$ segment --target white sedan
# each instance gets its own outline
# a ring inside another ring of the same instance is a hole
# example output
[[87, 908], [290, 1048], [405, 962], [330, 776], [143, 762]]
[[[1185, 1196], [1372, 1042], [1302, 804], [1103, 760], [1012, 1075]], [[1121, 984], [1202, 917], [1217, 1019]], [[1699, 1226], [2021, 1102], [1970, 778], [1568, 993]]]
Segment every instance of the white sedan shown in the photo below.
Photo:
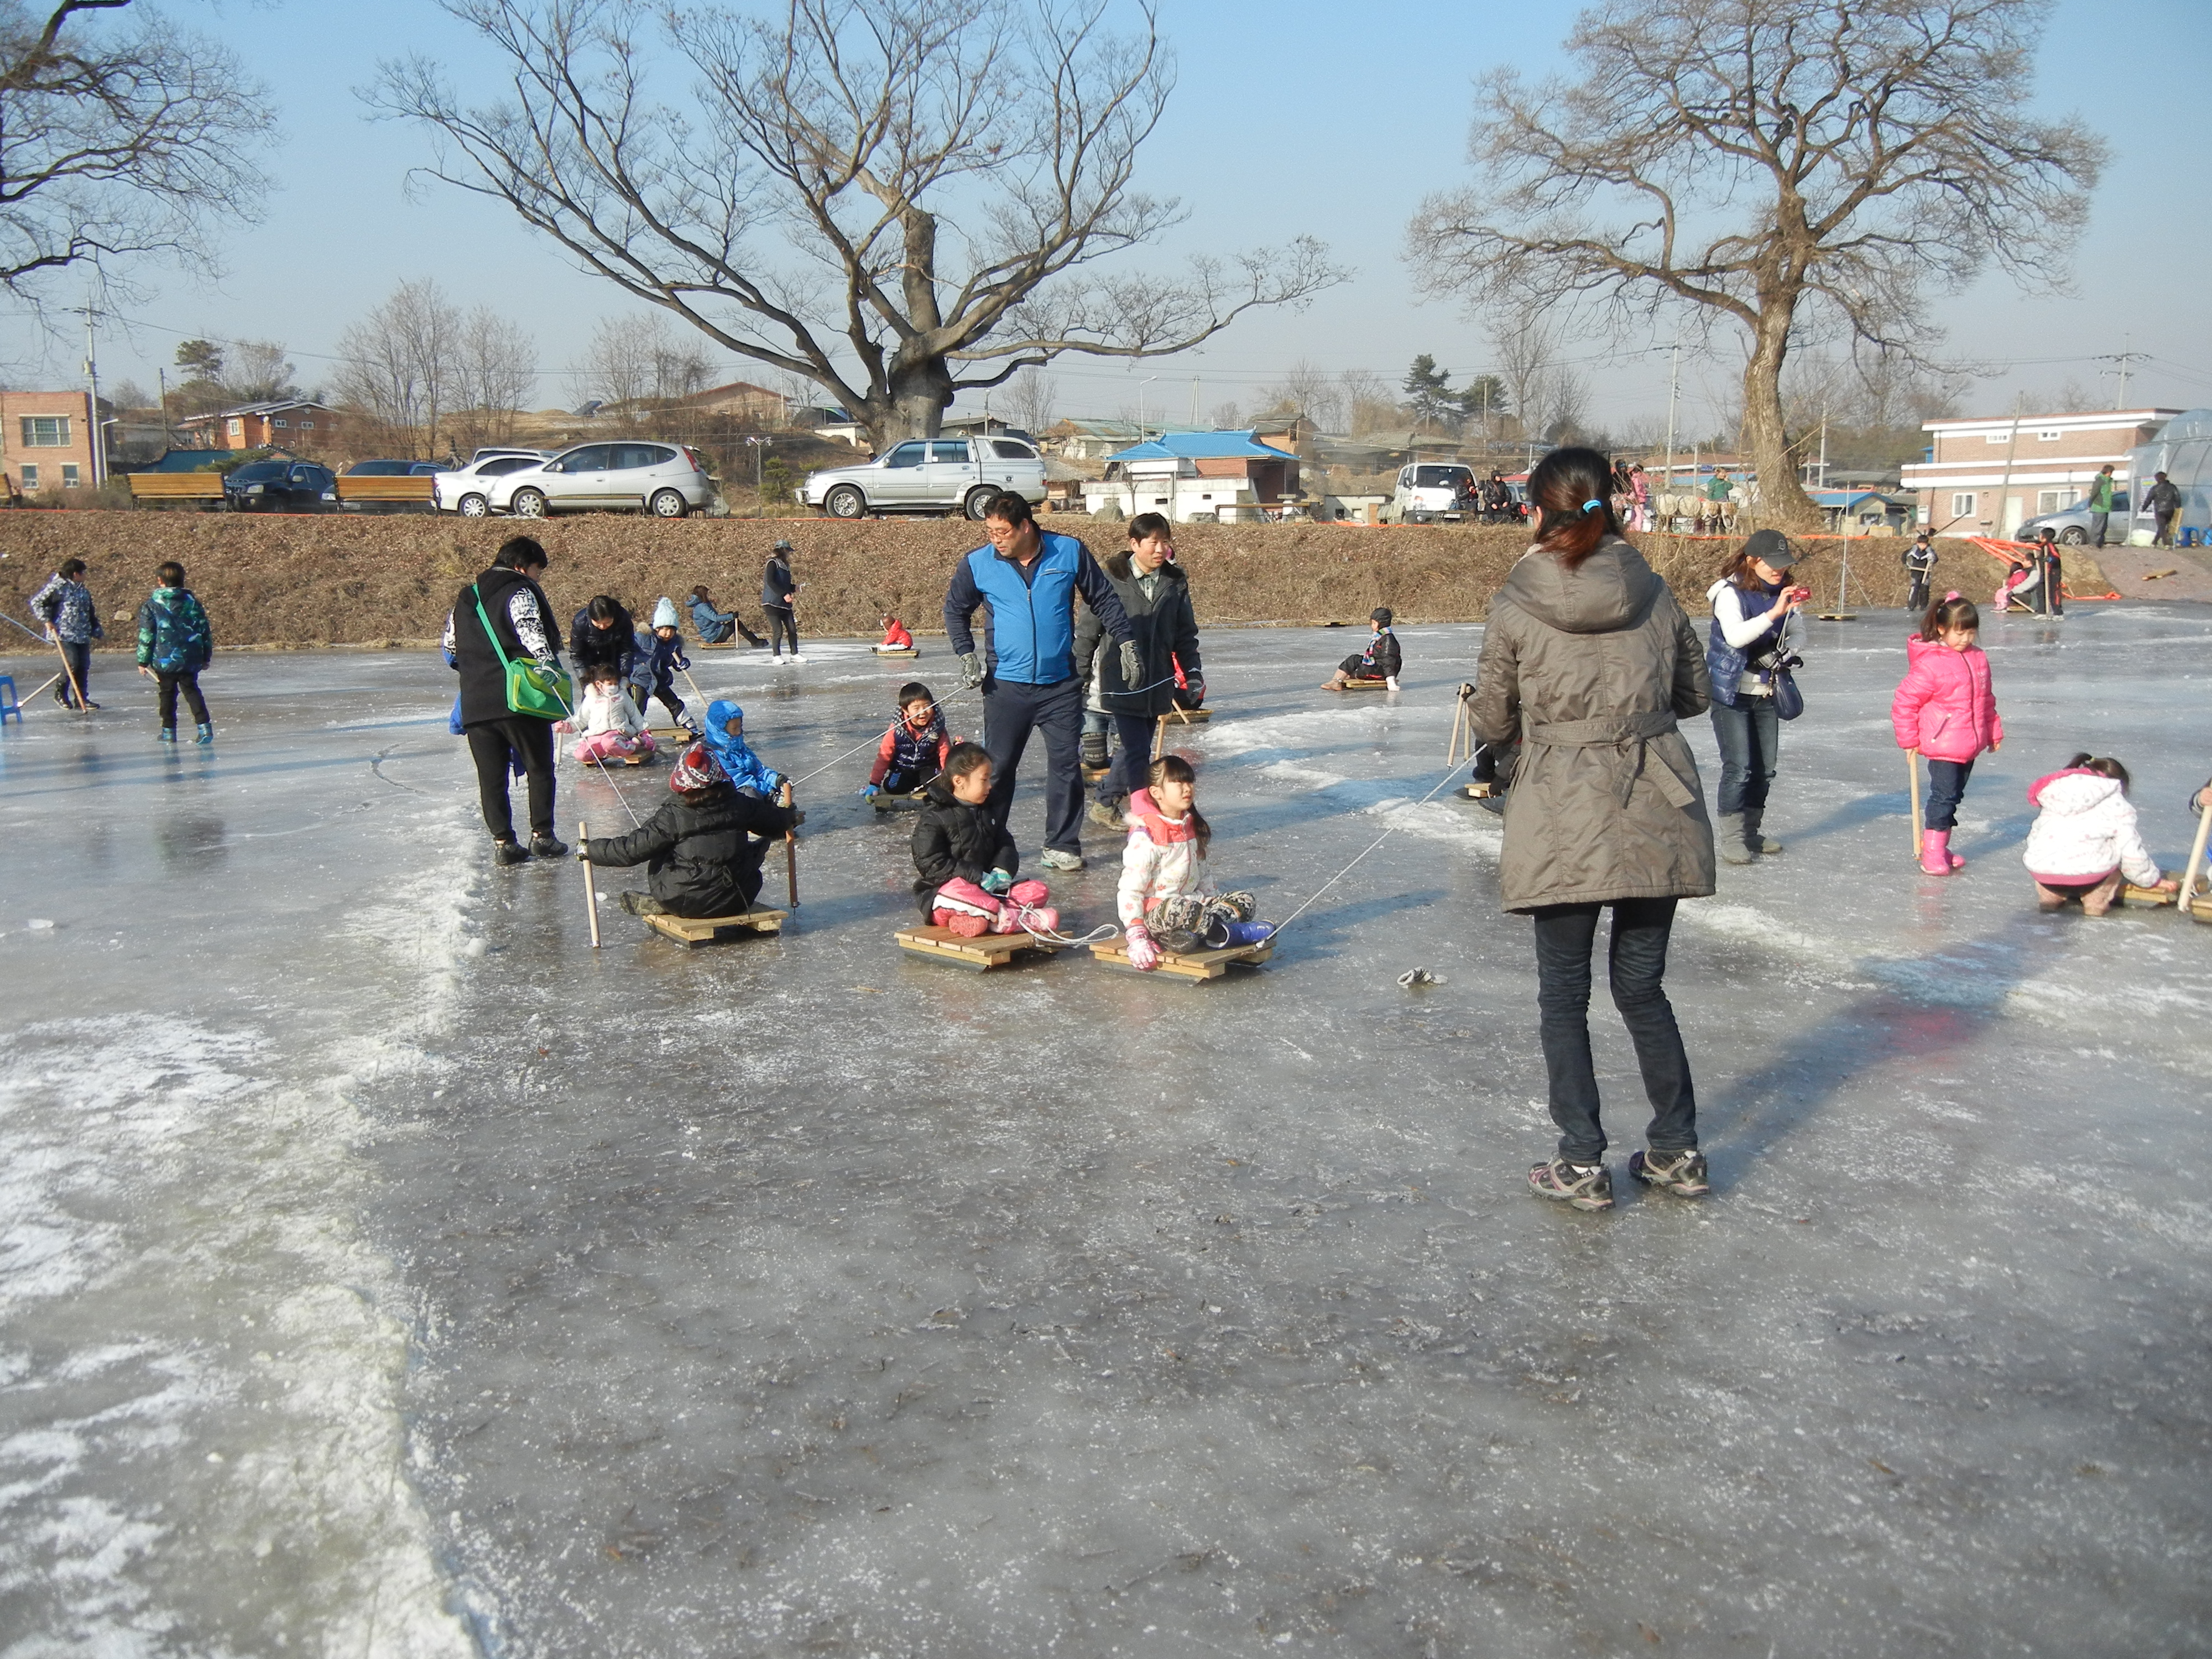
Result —
[[507, 452], [489, 456], [457, 469], [440, 471], [433, 476], [433, 501], [437, 510], [473, 518], [487, 517], [490, 511], [490, 491], [493, 481], [525, 469], [540, 465], [545, 458], [543, 452]]

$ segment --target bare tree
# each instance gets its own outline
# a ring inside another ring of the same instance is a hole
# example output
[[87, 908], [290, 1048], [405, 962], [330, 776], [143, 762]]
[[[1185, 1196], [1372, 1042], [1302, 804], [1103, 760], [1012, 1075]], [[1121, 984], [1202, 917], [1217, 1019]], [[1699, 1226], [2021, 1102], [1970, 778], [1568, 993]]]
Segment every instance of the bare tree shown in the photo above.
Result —
[[1350, 436], [1357, 438], [1378, 430], [1390, 429], [1402, 426], [1406, 410], [1394, 396], [1389, 384], [1372, 370], [1352, 369], [1340, 374], [1337, 392]]
[[[1180, 205], [1132, 189], [1137, 152], [1158, 122], [1173, 78], [1148, 0], [1133, 0], [1134, 38], [1109, 33], [1109, 0], [790, 0], [768, 21], [720, 9], [654, 9], [643, 0], [440, 0], [501, 53], [511, 95], [497, 105], [466, 106], [430, 57], [384, 64], [372, 106], [428, 125], [441, 143], [432, 176], [499, 201], [629, 294], [665, 308], [733, 353], [816, 381], [878, 441], [937, 432], [951, 399], [1068, 353], [1139, 359], [1191, 349], [1253, 307], [1299, 303], [1344, 276], [1311, 240], [1228, 260], [1194, 258], [1180, 276], [1098, 273], [1097, 263], [1150, 240], [1185, 216]], [[652, 90], [647, 46], [657, 33], [697, 77], [689, 104], [662, 103]], [[779, 237], [794, 260], [758, 246]]]
[[1024, 369], [1012, 380], [1005, 404], [1006, 418], [1016, 426], [1034, 434], [1040, 434], [1054, 422], [1058, 386], [1054, 380], [1034, 367]]
[[536, 342], [526, 331], [488, 307], [477, 307], [463, 319], [457, 332], [454, 356], [455, 435], [462, 450], [511, 438], [517, 412], [534, 392], [538, 363]]
[[462, 319], [433, 280], [404, 282], [363, 319], [349, 326], [337, 342], [341, 362], [335, 380], [335, 396], [343, 404], [370, 416], [422, 455], [435, 454], [442, 418], [453, 404]]
[[241, 404], [301, 396], [301, 389], [295, 381], [295, 371], [283, 343], [267, 341], [240, 340], [230, 343], [223, 359], [222, 381], [229, 397]]
[[1780, 380], [1791, 349], [1826, 332], [1914, 355], [1935, 340], [1924, 300], [1966, 283], [1993, 260], [2023, 284], [2055, 281], [2078, 233], [2106, 149], [2078, 119], [2044, 120], [2027, 112], [2046, 0], [1608, 0], [1581, 15], [1565, 45], [1581, 73], [1530, 88], [1509, 70], [1489, 76], [1469, 147], [1480, 184], [1428, 198], [1409, 228], [1408, 253], [1427, 289], [1515, 306], [1586, 298], [1620, 324], [1669, 306], [1742, 332], [1749, 347], [1742, 377], [1744, 442], [1760, 476], [1764, 509], [1785, 523], [1817, 521], [1790, 465]]
[[1249, 423], [1242, 405], [1233, 402], [1216, 405], [1209, 413], [1214, 429], [1225, 431], [1248, 429]]
[[21, 298], [39, 299], [43, 279], [75, 265], [96, 265], [112, 286], [120, 286], [135, 256], [169, 257], [211, 270], [209, 228], [258, 219], [267, 184], [253, 157], [274, 130], [269, 95], [228, 49], [146, 13], [121, 16], [132, 0], [65, 0], [33, 8], [16, 0], [0, 0], [0, 282]]
[[1542, 430], [1549, 386], [1557, 371], [1558, 340], [1556, 331], [1540, 312], [1526, 311], [1493, 323], [1490, 330], [1492, 360], [1496, 366], [1493, 376], [1504, 388], [1507, 407], [1520, 418], [1523, 429], [1533, 434]]
[[660, 405], [679, 401], [705, 389], [712, 375], [712, 364], [698, 343], [672, 328], [665, 314], [635, 313], [600, 320], [582, 359], [572, 371], [572, 378], [584, 399], [597, 399], [625, 417], [641, 417]]
[[1303, 358], [1273, 384], [1262, 389], [1261, 395], [1267, 402], [1270, 411], [1294, 418], [1314, 428], [1331, 428], [1339, 422], [1342, 410], [1341, 390], [1336, 381], [1324, 371]]

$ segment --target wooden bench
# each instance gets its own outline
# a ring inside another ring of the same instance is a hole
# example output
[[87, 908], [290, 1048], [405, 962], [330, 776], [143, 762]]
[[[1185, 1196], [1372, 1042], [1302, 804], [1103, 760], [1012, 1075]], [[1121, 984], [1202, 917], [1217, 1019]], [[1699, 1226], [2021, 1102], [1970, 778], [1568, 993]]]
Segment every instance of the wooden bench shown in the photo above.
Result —
[[758, 909], [743, 915], [713, 918], [684, 918], [657, 913], [643, 918], [652, 928], [670, 939], [690, 947], [731, 940], [743, 936], [779, 934], [789, 912], [782, 910]]
[[1125, 941], [1118, 939], [1091, 945], [1094, 957], [1111, 967], [1132, 973], [1146, 971], [1198, 983], [1223, 977], [1230, 966], [1256, 967], [1272, 958], [1273, 939], [1255, 945], [1186, 953], [1162, 952], [1156, 969], [1139, 971], [1130, 963]]
[[1024, 933], [963, 937], [939, 926], [921, 926], [898, 930], [893, 936], [902, 951], [918, 957], [980, 972], [1004, 966], [1023, 953], [1032, 951], [1048, 956], [1060, 948], [1037, 940]]
[[336, 481], [336, 490], [340, 504], [433, 504], [434, 498], [434, 478], [428, 475], [410, 476], [339, 475]]
[[212, 471], [171, 472], [149, 471], [125, 473], [134, 501], [167, 502], [171, 501], [220, 502], [225, 499], [223, 475]]

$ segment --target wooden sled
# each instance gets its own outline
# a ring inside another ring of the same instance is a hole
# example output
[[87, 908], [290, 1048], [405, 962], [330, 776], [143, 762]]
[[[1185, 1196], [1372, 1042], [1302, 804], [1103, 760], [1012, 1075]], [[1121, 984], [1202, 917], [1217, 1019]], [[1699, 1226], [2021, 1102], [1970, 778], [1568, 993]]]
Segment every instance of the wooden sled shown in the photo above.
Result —
[[1210, 708], [1184, 709], [1177, 707], [1161, 719], [1170, 724], [1202, 724], [1210, 722], [1213, 714]]
[[2212, 896], [2197, 896], [2191, 901], [2188, 906], [2188, 912], [2196, 921], [2212, 924]]
[[1494, 785], [1487, 782], [1469, 782], [1459, 792], [1463, 798], [1472, 800], [1484, 800], [1492, 799], [1496, 792]]
[[1024, 933], [963, 937], [945, 927], [931, 925], [899, 929], [893, 936], [902, 950], [917, 957], [979, 972], [1003, 967], [1024, 952], [1033, 951], [1048, 956], [1060, 948], [1036, 940]]
[[1388, 690], [1388, 682], [1386, 678], [1370, 678], [1357, 677], [1348, 678], [1342, 684], [1332, 684], [1324, 689], [1342, 692], [1362, 690]]
[[[2132, 883], [2124, 883], [2121, 897], [2125, 904], [2159, 907], [2177, 904], [2179, 897], [2178, 890], [2172, 892], [2163, 891], [2154, 887], [2148, 888], [2139, 886]], [[2179, 879], [2179, 872], [2161, 870], [2161, 878]]]
[[750, 934], [779, 934], [788, 913], [781, 909], [757, 909], [746, 914], [714, 918], [689, 918], [653, 914], [643, 918], [654, 931], [688, 947], [726, 942]]
[[921, 654], [918, 647], [889, 648], [872, 647], [872, 654], [881, 659], [915, 659]]
[[[1231, 966], [1256, 967], [1272, 958], [1273, 942], [1272, 939], [1255, 945], [1186, 953], [1163, 952], [1153, 973], [1197, 983], [1223, 977]], [[1140, 972], [1129, 963], [1125, 942], [1120, 939], [1093, 945], [1091, 948], [1095, 957], [1110, 967], [1130, 973]]]
[[1826, 622], [1850, 622], [1858, 620], [1858, 613], [1844, 611], [1814, 613], [1817, 619]]
[[910, 793], [898, 794], [879, 793], [871, 799], [875, 811], [883, 812], [918, 808], [924, 803], [925, 796], [921, 791]]
[[659, 745], [673, 745], [678, 754], [693, 744], [702, 740], [700, 737], [679, 726], [657, 726], [647, 728]]

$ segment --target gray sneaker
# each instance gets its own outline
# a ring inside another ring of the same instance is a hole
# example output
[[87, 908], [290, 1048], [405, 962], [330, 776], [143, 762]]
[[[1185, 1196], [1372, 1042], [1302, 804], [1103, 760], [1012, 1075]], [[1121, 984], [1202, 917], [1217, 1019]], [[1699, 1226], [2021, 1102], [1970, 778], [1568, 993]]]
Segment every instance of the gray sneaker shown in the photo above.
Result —
[[1638, 1182], [1686, 1198], [1703, 1197], [1711, 1192], [1706, 1162], [1697, 1149], [1640, 1152], [1632, 1155], [1629, 1166], [1632, 1176]]
[[1044, 868], [1058, 871], [1079, 871], [1085, 867], [1085, 861], [1079, 854], [1048, 847], [1040, 855], [1039, 862]]
[[1086, 808], [1086, 817], [1090, 823], [1109, 830], [1121, 831], [1127, 828], [1122, 811], [1118, 805], [1094, 799]]
[[1575, 1165], [1556, 1157], [1531, 1169], [1528, 1178], [1530, 1187], [1539, 1196], [1565, 1202], [1583, 1211], [1595, 1212], [1613, 1206], [1610, 1175], [1604, 1164], [1585, 1167]]

